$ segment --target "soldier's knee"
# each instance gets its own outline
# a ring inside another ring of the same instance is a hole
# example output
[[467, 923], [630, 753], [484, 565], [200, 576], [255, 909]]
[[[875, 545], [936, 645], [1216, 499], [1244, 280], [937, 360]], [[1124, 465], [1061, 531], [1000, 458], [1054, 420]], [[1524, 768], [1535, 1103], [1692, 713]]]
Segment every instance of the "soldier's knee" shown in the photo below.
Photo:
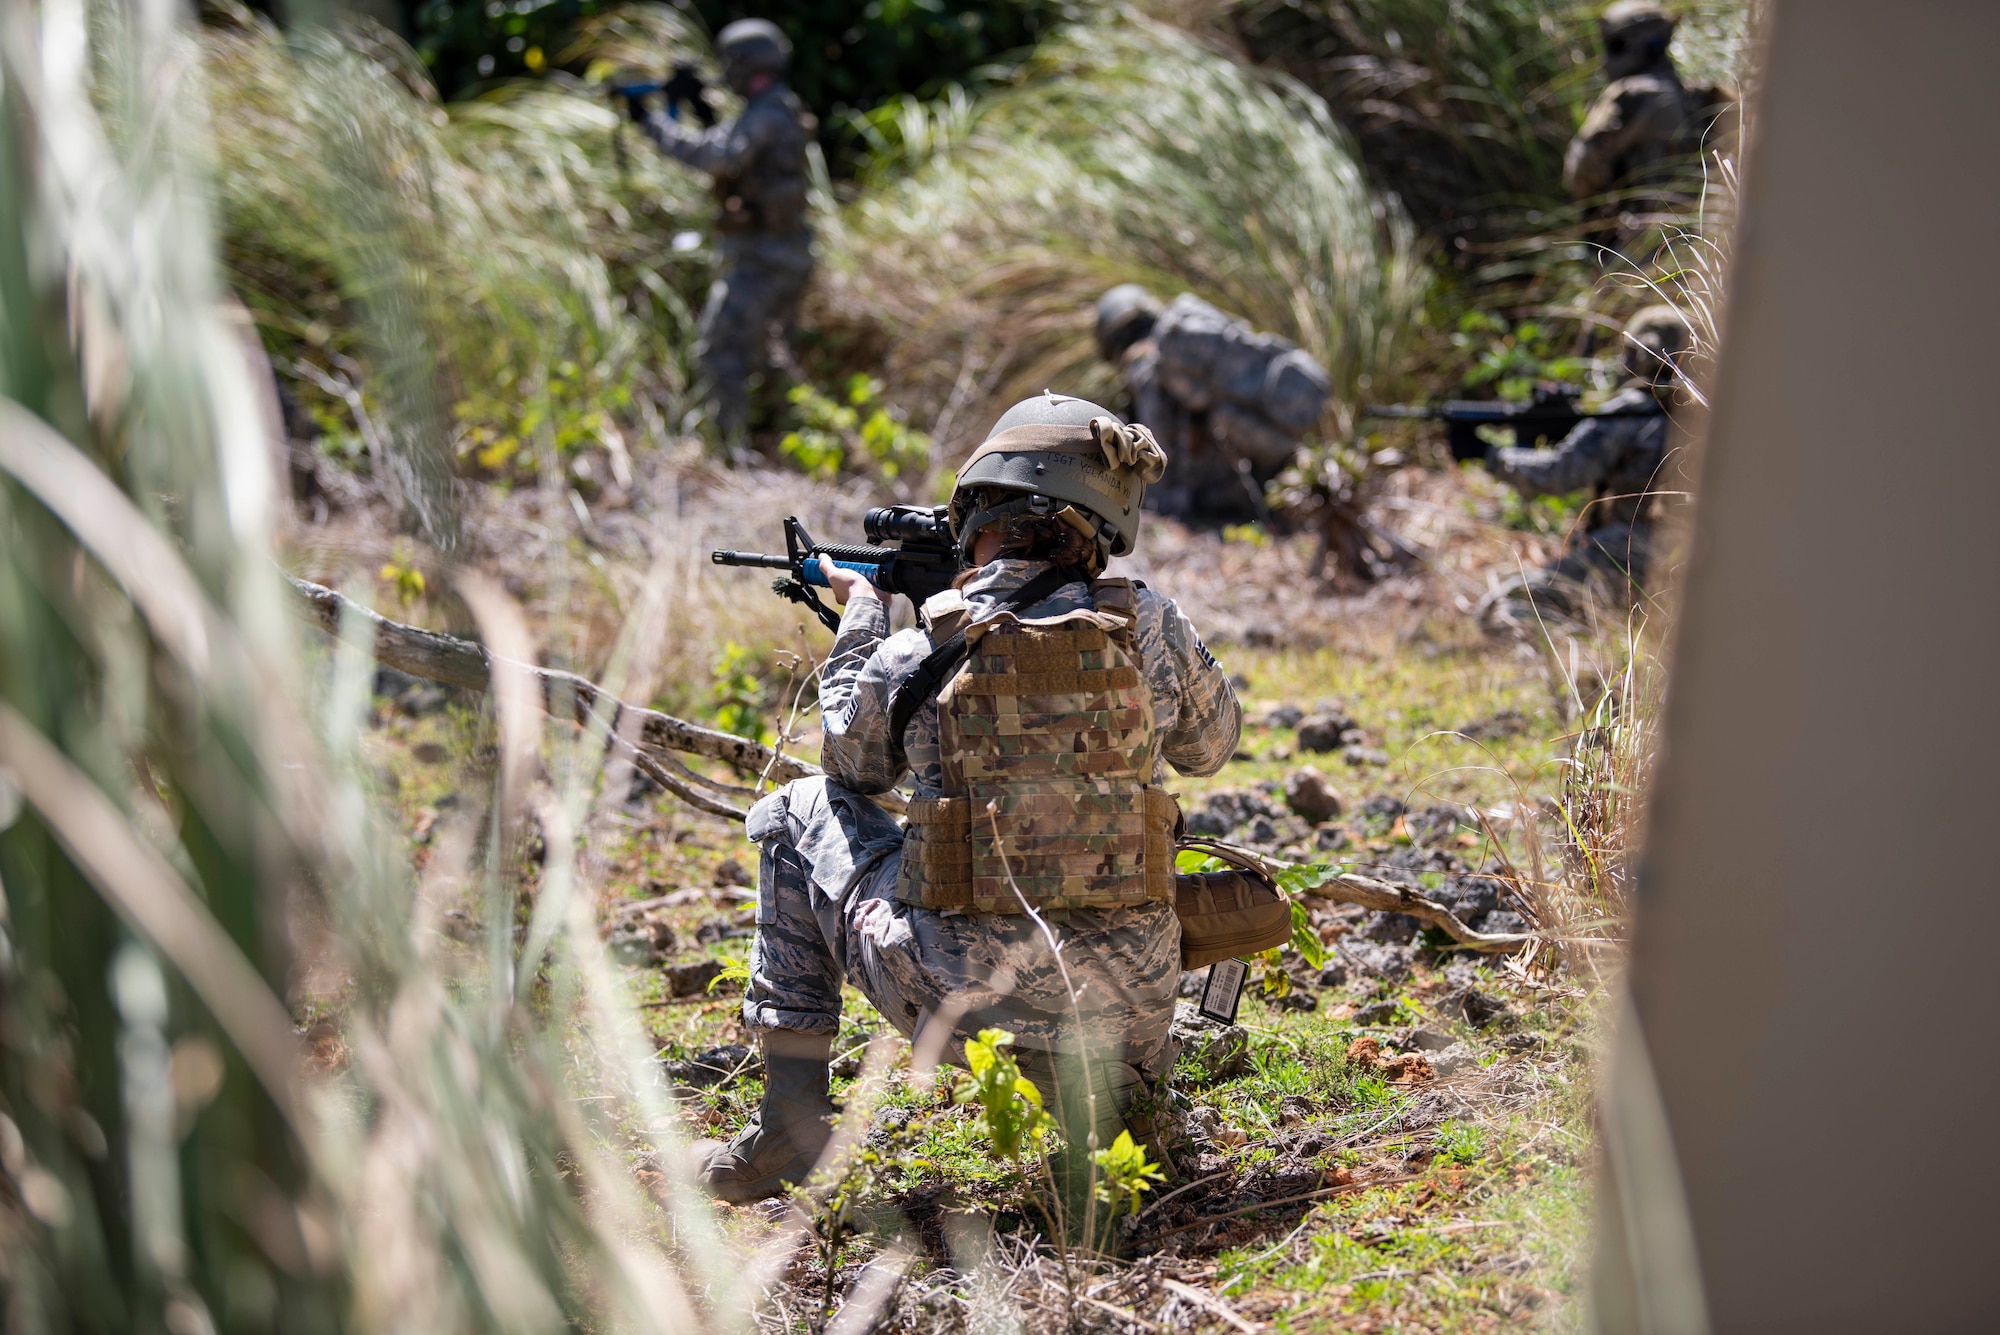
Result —
[[830, 781], [822, 774], [796, 779], [761, 798], [751, 807], [746, 820], [746, 836], [754, 842], [761, 843], [776, 836], [795, 843], [814, 814], [828, 805]]

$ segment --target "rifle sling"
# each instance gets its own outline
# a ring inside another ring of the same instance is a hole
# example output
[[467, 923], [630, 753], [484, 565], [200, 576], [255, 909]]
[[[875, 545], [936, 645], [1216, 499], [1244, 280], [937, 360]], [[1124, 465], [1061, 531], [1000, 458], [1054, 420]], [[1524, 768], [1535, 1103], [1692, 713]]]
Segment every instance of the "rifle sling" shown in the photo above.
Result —
[[[891, 736], [900, 748], [909, 724], [923, 704], [935, 697], [967, 655], [966, 632], [962, 629], [934, 647], [913, 673], [893, 690], [890, 703]], [[1068, 583], [1089, 579], [1086, 575], [1064, 566], [1046, 571], [1001, 600], [1001, 610], [1008, 610], [1027, 607], [1048, 597]]]

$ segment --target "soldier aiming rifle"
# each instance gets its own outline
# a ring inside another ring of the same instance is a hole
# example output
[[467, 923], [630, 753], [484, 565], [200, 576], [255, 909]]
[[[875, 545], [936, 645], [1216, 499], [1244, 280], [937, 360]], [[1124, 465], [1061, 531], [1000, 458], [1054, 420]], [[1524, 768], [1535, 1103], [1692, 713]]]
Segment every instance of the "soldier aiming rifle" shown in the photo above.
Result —
[[[759, 18], [730, 23], [717, 37], [717, 47], [727, 84], [745, 103], [742, 115], [727, 125], [714, 125], [696, 80], [671, 79], [657, 90], [669, 99], [666, 111], [648, 110], [642, 95], [625, 99], [632, 118], [665, 154], [709, 175], [718, 204], [719, 268], [700, 319], [694, 353], [701, 372], [703, 397], [725, 444], [740, 446], [748, 429], [748, 378], [767, 364], [771, 336], [789, 332], [814, 265], [807, 215], [806, 148], [817, 122], [786, 83], [792, 44], [776, 26]], [[678, 107], [691, 104], [706, 128], [694, 131], [679, 121]]]
[[[1548, 448], [1484, 446], [1483, 457], [1490, 473], [1528, 498], [1590, 491], [1591, 498], [1556, 562], [1508, 581], [1486, 595], [1477, 612], [1483, 624], [1495, 630], [1533, 620], [1534, 607], [1567, 615], [1579, 612], [1582, 589], [1595, 583], [1628, 603], [1642, 597], [1651, 562], [1672, 428], [1670, 414], [1693, 343], [1692, 330], [1678, 309], [1662, 304], [1641, 310], [1625, 325], [1624, 384], [1597, 412], [1577, 414], [1576, 424]], [[1555, 419], [1530, 412], [1517, 420], [1545, 424]], [[1490, 424], [1506, 424], [1504, 415]]]
[[[1068, 1145], [1064, 1170], [1069, 1188], [1122, 1129], [1152, 1141], [1152, 1109], [1175, 1060], [1170, 1028], [1183, 946], [1174, 888], [1175, 803], [1164, 787], [1168, 773], [1212, 775], [1230, 759], [1240, 731], [1241, 709], [1226, 675], [1172, 599], [1104, 572], [1107, 559], [1133, 550], [1143, 494], [1167, 463], [1151, 434], [1086, 401], [1048, 393], [1010, 408], [961, 469], [946, 513], [953, 573], [921, 606], [921, 627], [890, 634], [886, 589], [840, 551], [814, 550], [794, 521], [789, 555], [750, 558], [828, 587], [844, 610], [820, 681], [825, 776], [792, 782], [753, 806], [745, 829], [760, 846], [757, 922], [743, 1020], [764, 1048], [767, 1075], [759, 1113], [730, 1143], [698, 1146], [695, 1171], [705, 1188], [733, 1203], [773, 1195], [808, 1176], [830, 1137], [829, 1059], [848, 980], [905, 1036], [945, 1025], [947, 1058], [963, 1065], [966, 1039], [991, 1026], [1014, 1033], [1023, 1072], [1049, 1097]], [[897, 553], [876, 552], [872, 568], [914, 593], [928, 586], [936, 512], [902, 510], [870, 531], [907, 534]], [[887, 792], [914, 775], [907, 832], [867, 795]]]

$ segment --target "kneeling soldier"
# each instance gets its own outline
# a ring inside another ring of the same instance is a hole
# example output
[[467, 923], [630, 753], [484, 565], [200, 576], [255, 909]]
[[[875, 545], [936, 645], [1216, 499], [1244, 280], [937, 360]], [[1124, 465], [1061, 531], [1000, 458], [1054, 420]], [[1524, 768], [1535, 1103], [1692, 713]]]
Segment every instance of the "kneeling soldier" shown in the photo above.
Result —
[[[1166, 462], [1152, 435], [1083, 400], [1047, 394], [1010, 408], [960, 471], [950, 510], [964, 568], [955, 588], [926, 602], [922, 627], [890, 635], [887, 602], [865, 579], [829, 565], [826, 573], [846, 611], [820, 683], [826, 777], [795, 781], [752, 807], [747, 835], [761, 845], [757, 931], [744, 1019], [762, 1042], [768, 1075], [760, 1112], [731, 1143], [698, 1149], [699, 1180], [718, 1197], [739, 1202], [771, 1195], [808, 1176], [830, 1137], [829, 1060], [845, 980], [853, 982], [905, 1036], [948, 1023], [947, 1058], [963, 1064], [965, 1039], [988, 1026], [1014, 1032], [1024, 1072], [1048, 1094], [1070, 1145], [1109, 1144], [1127, 1119], [1140, 1124], [1170, 1072], [1180, 932], [1173, 905], [1174, 800], [1163, 787], [1169, 768], [1197, 777], [1219, 771], [1236, 748], [1242, 712], [1227, 677], [1172, 599], [1103, 572], [1107, 558], [1132, 551], [1144, 489]], [[915, 773], [907, 831], [870, 799]], [[1029, 907], [1062, 941], [1057, 961]]]

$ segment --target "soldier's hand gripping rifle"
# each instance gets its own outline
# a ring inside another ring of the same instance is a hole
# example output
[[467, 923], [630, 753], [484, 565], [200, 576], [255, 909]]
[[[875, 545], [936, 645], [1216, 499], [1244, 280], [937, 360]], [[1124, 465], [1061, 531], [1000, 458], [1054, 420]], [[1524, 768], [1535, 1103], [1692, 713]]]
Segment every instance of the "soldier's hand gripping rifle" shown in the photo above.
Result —
[[946, 507], [889, 506], [867, 510], [863, 526], [868, 545], [821, 544], [814, 541], [795, 516], [785, 519], [786, 555], [714, 550], [710, 557], [716, 565], [784, 570], [789, 575], [772, 583], [774, 593], [809, 607], [829, 630], [839, 630], [840, 613], [820, 600], [817, 589], [830, 587], [816, 559], [825, 556], [836, 565], [864, 576], [885, 593], [902, 593], [918, 605], [948, 587], [961, 566]]
[[662, 96], [669, 118], [679, 120], [682, 107], [689, 108], [705, 129], [715, 126], [716, 114], [705, 98], [705, 86], [694, 63], [684, 61], [675, 63], [669, 77], [663, 82], [632, 82], [613, 85], [611, 92], [623, 98], [629, 115], [636, 121], [643, 116], [642, 98], [656, 93]]
[[1478, 426], [1513, 428], [1517, 443], [1523, 446], [1560, 441], [1583, 420], [1596, 417], [1613, 418], [1652, 416], [1662, 411], [1656, 407], [1589, 412], [1577, 407], [1580, 390], [1566, 384], [1546, 383], [1537, 387], [1528, 402], [1458, 400], [1422, 405], [1367, 406], [1360, 411], [1363, 417], [1434, 420], [1446, 423], [1448, 444], [1453, 459], [1458, 462], [1485, 460], [1489, 446], [1477, 433]]

